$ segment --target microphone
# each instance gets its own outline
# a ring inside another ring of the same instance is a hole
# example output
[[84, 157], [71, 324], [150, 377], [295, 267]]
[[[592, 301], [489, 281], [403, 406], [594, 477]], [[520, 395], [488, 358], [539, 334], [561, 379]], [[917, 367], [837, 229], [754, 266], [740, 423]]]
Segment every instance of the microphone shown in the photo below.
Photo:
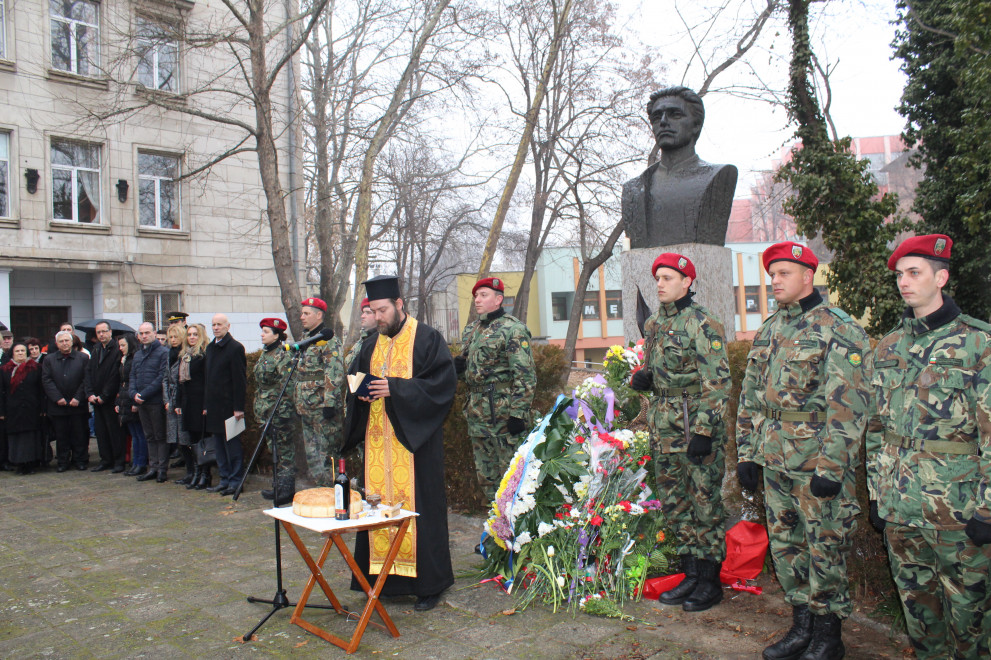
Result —
[[293, 344], [287, 343], [283, 344], [286, 351], [298, 352], [303, 351], [310, 346], [321, 341], [328, 341], [334, 337], [334, 333], [332, 329], [328, 328], [324, 328], [320, 333], [304, 340]]

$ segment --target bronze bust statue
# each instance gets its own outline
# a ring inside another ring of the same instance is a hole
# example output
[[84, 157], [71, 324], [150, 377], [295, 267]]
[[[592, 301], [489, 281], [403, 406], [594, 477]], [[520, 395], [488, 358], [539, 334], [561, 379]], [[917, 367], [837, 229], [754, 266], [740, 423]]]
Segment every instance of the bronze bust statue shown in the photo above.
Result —
[[638, 177], [624, 184], [622, 195], [622, 220], [632, 248], [653, 247], [686, 243], [702, 243], [723, 246], [738, 175], [736, 166], [710, 164], [699, 159], [694, 150], [704, 121], [704, 108], [701, 98], [690, 89], [678, 86], [652, 92], [647, 107], [650, 124], [662, 156]]

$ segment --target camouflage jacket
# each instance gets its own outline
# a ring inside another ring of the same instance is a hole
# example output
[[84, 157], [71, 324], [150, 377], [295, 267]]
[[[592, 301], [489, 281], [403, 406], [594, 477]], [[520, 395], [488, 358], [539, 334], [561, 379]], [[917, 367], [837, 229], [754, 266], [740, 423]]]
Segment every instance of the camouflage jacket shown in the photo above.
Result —
[[[254, 417], [259, 424], [264, 425], [281, 390], [284, 381], [288, 373], [291, 359], [290, 354], [282, 348], [280, 343], [276, 342], [271, 349], [264, 347], [254, 367], [253, 373], [255, 381], [254, 410]], [[288, 421], [292, 414], [294, 391], [294, 383], [290, 382], [287, 387], [277, 415], [273, 419], [273, 423]]]
[[644, 325], [645, 344], [649, 353], [645, 355], [646, 365], [653, 377], [652, 397], [647, 420], [654, 446], [664, 453], [686, 451], [684, 392], [688, 391], [688, 438], [695, 434], [710, 437], [718, 443], [725, 439], [724, 415], [731, 388], [731, 378], [726, 350], [723, 325], [706, 309], [697, 303], [689, 295], [671, 303], [663, 303]]
[[354, 360], [359, 354], [364, 341], [376, 330], [362, 330], [359, 337], [348, 351], [344, 359], [345, 373], [347, 371]]
[[864, 363], [869, 351], [869, 343], [865, 331], [843, 311], [824, 302], [818, 292], [781, 308], [765, 321], [757, 332], [749, 355], [740, 397], [737, 426], [738, 457], [741, 462], [750, 461], [784, 472], [811, 473], [840, 483], [854, 470], [865, 425], [869, 394], [869, 372]]
[[465, 327], [462, 337], [462, 354], [466, 355], [466, 369], [461, 376], [470, 389], [469, 405], [464, 408], [470, 422], [473, 415], [479, 415], [483, 418], [508, 420], [511, 416], [528, 421], [536, 386], [536, 372], [530, 344], [531, 335], [526, 325], [500, 308], [495, 312], [485, 315]]
[[945, 297], [941, 309], [921, 319], [906, 315], [901, 324], [881, 340], [874, 351], [870, 415], [867, 436], [867, 472], [870, 497], [878, 502], [879, 516], [897, 524], [934, 529], [961, 529], [972, 516], [991, 524], [991, 326], [962, 314], [950, 298]]
[[[327, 341], [320, 341], [308, 347], [303, 353], [296, 371], [294, 399], [297, 413], [302, 416], [322, 415], [322, 409], [326, 407], [336, 407], [338, 416], [343, 415], [340, 385], [346, 373], [341, 353], [340, 339], [335, 337]], [[322, 325], [303, 335], [304, 340], [321, 332]]]

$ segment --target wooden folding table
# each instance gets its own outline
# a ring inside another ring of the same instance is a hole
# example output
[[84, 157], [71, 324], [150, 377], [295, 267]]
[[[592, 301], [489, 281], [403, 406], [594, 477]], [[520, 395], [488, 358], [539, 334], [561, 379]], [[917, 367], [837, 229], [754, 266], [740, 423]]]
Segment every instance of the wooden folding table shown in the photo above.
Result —
[[[374, 517], [343, 521], [327, 518], [304, 518], [293, 513], [291, 507], [267, 509], [264, 513], [280, 521], [311, 573], [289, 621], [336, 645], [350, 654], [356, 650], [369, 623], [387, 631], [394, 637], [399, 637], [399, 632], [380, 601], [379, 597], [390, 569], [399, 551], [401, 543], [412, 521], [418, 514], [404, 510], [394, 518]], [[338, 550], [369, 599], [357, 621], [357, 626], [349, 640], [342, 639], [303, 619], [302, 614], [315, 585], [318, 584], [338, 615], [351, 616], [355, 614], [342, 606], [322, 574], [322, 567], [334, 545]], [[341, 537], [345, 533], [376, 530], [387, 527], [397, 528], [382, 568], [374, 586], [370, 585]], [[296, 531], [297, 527], [313, 530], [325, 536], [326, 540], [316, 560], [312, 557]], [[371, 622], [372, 611], [377, 612], [383, 623]]]

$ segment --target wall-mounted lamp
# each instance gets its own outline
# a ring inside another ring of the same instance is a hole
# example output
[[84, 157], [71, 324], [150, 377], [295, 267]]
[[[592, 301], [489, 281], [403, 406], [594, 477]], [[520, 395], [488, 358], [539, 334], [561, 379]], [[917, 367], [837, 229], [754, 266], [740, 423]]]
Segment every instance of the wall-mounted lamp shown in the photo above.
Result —
[[122, 203], [126, 202], [128, 193], [129, 185], [127, 181], [123, 179], [119, 179], [116, 185], [118, 200]]
[[37, 191], [40, 175], [37, 169], [28, 169], [25, 171], [26, 187], [28, 194], [35, 194]]

